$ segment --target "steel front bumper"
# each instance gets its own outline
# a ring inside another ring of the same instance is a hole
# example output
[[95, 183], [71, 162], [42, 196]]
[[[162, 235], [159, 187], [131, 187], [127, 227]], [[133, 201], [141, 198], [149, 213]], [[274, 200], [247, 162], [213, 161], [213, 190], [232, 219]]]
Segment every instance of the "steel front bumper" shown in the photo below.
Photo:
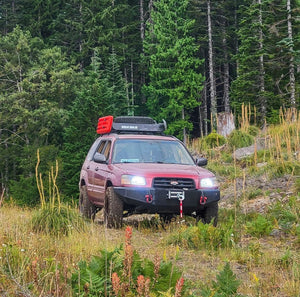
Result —
[[114, 187], [115, 191], [125, 203], [124, 208], [130, 209], [134, 208], [137, 213], [166, 213], [179, 214], [179, 210], [180, 200], [182, 200], [183, 209], [183, 213], [188, 215], [201, 210], [211, 203], [220, 200], [220, 192], [218, 189], [206, 190], [192, 190], [170, 189], [139, 188], [119, 187]]

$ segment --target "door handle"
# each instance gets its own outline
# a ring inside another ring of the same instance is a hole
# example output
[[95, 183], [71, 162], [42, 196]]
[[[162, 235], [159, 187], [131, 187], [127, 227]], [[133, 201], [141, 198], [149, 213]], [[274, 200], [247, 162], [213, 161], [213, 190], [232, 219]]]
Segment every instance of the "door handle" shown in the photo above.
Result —
[[96, 166], [95, 171], [98, 171], [100, 169], [97, 167]]

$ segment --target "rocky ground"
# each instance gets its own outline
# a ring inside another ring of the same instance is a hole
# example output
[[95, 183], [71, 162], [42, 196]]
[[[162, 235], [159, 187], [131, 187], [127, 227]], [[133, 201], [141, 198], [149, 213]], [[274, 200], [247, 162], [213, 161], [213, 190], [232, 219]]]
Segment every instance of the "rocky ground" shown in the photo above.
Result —
[[221, 189], [222, 187], [221, 196], [220, 207], [227, 208], [233, 208], [236, 202], [240, 206], [242, 211], [247, 213], [250, 212], [257, 212], [262, 213], [266, 211], [270, 205], [279, 201], [284, 202], [288, 201], [291, 196], [295, 194], [295, 185], [296, 177], [289, 175], [284, 175], [286, 176], [275, 178], [269, 180], [265, 177], [254, 177], [238, 178], [233, 182], [221, 183]]

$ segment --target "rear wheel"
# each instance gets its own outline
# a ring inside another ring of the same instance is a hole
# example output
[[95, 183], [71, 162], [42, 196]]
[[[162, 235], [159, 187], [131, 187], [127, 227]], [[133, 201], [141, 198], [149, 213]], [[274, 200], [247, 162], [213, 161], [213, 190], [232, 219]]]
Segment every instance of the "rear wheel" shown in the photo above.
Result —
[[79, 201], [79, 210], [82, 215], [87, 218], [90, 219], [94, 220], [97, 208], [96, 207], [94, 204], [92, 204], [88, 198], [86, 186], [84, 185], [85, 186], [81, 186], [80, 190]]
[[213, 203], [209, 203], [202, 211], [198, 213], [196, 218], [198, 222], [200, 220], [205, 224], [209, 224], [213, 222], [213, 226], [217, 226], [218, 218], [218, 202], [211, 202]]
[[104, 210], [104, 221], [105, 225], [109, 228], [120, 228], [122, 227], [123, 215], [123, 202], [120, 198], [118, 194], [116, 193], [112, 187], [108, 187], [106, 191], [105, 203]]

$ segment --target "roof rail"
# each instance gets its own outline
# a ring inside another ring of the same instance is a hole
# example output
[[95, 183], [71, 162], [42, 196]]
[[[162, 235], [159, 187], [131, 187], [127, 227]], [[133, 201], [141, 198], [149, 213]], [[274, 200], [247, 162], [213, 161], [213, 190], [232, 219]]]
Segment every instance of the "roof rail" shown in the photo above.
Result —
[[143, 134], [163, 134], [167, 127], [166, 122], [158, 123], [150, 117], [130, 116], [126, 116], [116, 117], [114, 120], [112, 116], [108, 116], [99, 118], [98, 122], [97, 131], [98, 134], [106, 134], [112, 132], [122, 134], [130, 133]]

